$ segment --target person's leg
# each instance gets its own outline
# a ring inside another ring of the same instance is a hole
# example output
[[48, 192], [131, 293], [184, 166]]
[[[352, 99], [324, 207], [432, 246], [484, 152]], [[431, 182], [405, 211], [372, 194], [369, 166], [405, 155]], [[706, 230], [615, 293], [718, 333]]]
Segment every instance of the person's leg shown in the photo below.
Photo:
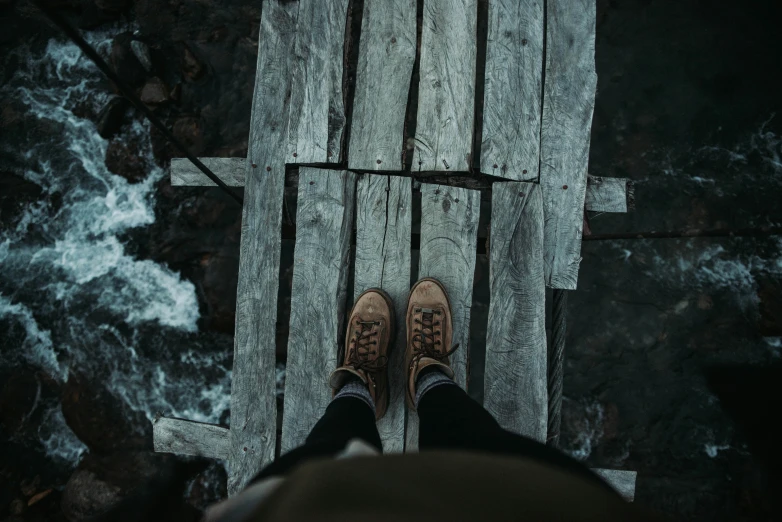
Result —
[[429, 278], [424, 278], [416, 283], [411, 290], [406, 311], [407, 343], [405, 356], [407, 376], [407, 403], [409, 408], [418, 411], [420, 421], [419, 434], [419, 449], [454, 449], [524, 456], [558, 466], [604, 483], [583, 464], [541, 443], [503, 429], [487, 410], [474, 401], [453, 381], [454, 373], [450, 366], [449, 356], [459, 347], [453, 344], [451, 308], [446, 288], [439, 281]]
[[350, 440], [356, 438], [362, 439], [382, 452], [382, 445], [375, 421], [375, 406], [367, 388], [360, 380], [355, 379], [344, 385], [335, 396], [320, 419], [313, 428], [303, 445], [281, 456], [261, 471], [252, 482], [268, 477], [284, 475], [300, 463], [314, 458], [331, 457], [343, 450]]
[[335, 395], [324, 414], [311, 431], [303, 445], [283, 455], [261, 471], [252, 482], [268, 477], [283, 475], [303, 461], [314, 458], [333, 456], [345, 448], [350, 440], [356, 438], [362, 439], [382, 452], [382, 444], [375, 422], [385, 414], [389, 402], [387, 370], [388, 354], [393, 326], [393, 306], [388, 295], [380, 289], [369, 289], [358, 297], [348, 317], [344, 357], [341, 365], [329, 377], [330, 386], [335, 390]]
[[489, 412], [474, 400], [445, 374], [434, 368], [420, 374], [417, 379], [416, 394], [417, 409], [420, 421], [419, 436], [419, 450], [446, 449], [477, 451], [521, 456], [544, 462], [599, 481], [604, 482], [580, 462], [551, 447], [531, 439], [503, 429]]

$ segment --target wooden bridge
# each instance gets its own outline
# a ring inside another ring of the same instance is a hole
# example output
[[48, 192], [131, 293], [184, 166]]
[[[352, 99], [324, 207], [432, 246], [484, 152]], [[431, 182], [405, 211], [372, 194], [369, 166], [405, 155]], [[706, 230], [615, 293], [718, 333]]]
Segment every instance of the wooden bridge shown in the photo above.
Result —
[[[469, 329], [482, 193], [490, 202], [490, 305], [486, 344], [484, 405], [505, 428], [545, 442], [547, 426], [547, 346], [545, 324], [545, 288], [576, 289], [585, 209], [624, 213], [627, 208], [627, 181], [588, 177], [587, 167], [596, 82], [594, 60], [595, 0], [313, 0], [263, 1], [256, 79], [247, 158], [202, 158], [227, 185], [244, 187], [230, 428], [160, 417], [154, 424], [155, 450], [226, 460], [229, 471], [228, 493], [233, 494], [275, 457], [277, 426], [275, 394], [275, 331], [285, 190], [297, 190], [294, 258], [287, 368], [280, 449], [283, 453], [301, 444], [332, 398], [326, 379], [338, 360], [344, 312], [354, 298], [345, 294], [351, 269], [354, 275], [354, 297], [369, 287], [383, 287], [395, 301], [397, 317], [402, 317], [411, 280], [412, 200], [421, 193], [418, 276], [443, 280], [453, 304], [454, 341], [461, 344], [452, 361], [458, 385], [467, 387], [469, 365]], [[403, 395], [404, 321], [400, 321], [389, 367], [391, 398], [388, 412], [378, 425], [386, 452], [415, 451], [417, 443], [417, 414], [405, 410]], [[172, 160], [171, 173], [173, 185], [213, 185], [186, 160]], [[627, 498], [634, 496], [635, 472], [601, 471]], [[355, 230], [355, 260], [350, 257]]]

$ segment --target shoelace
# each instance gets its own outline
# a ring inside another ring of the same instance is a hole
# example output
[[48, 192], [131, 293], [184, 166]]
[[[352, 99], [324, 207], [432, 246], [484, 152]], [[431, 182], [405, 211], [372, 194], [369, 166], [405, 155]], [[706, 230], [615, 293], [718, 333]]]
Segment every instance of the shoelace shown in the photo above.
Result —
[[411, 368], [423, 357], [428, 357], [439, 361], [443, 360], [455, 352], [459, 345], [458, 343], [449, 350], [442, 352], [437, 348], [442, 342], [435, 337], [441, 335], [442, 331], [435, 328], [441, 325], [440, 321], [433, 318], [442, 315], [442, 311], [423, 308], [418, 308], [413, 310], [415, 314], [421, 314], [421, 319], [414, 318], [414, 323], [422, 326], [419, 328], [414, 328], [413, 343], [413, 356], [411, 362]]
[[387, 364], [388, 360], [386, 356], [381, 356], [375, 359], [370, 359], [370, 357], [377, 354], [377, 348], [373, 349], [371, 348], [378, 345], [377, 337], [380, 333], [372, 328], [381, 323], [377, 321], [362, 321], [359, 317], [355, 322], [354, 337], [351, 341], [354, 348], [350, 353], [347, 362], [347, 364], [357, 370], [363, 370], [369, 373], [376, 373], [384, 369]]

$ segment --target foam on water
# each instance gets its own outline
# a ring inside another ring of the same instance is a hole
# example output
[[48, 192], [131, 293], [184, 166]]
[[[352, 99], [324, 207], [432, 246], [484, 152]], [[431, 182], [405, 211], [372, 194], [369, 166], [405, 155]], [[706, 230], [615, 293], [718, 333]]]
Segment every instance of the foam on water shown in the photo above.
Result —
[[[731, 148], [712, 146], [698, 147], [677, 158], [668, 153], [655, 153], [661, 159], [649, 161], [655, 168], [654, 175], [646, 179], [637, 180], [637, 184], [651, 186], [676, 182], [685, 192], [694, 186], [722, 197], [732, 198], [738, 193], [753, 190], [777, 194], [782, 188], [782, 137], [767, 128], [774, 117], [773, 113], [760, 127]], [[757, 282], [759, 276], [778, 278], [782, 277], [782, 239], [768, 240], [762, 255], [753, 248], [734, 248], [737, 241], [758, 242], [755, 238], [711, 240], [707, 243], [684, 239], [671, 241], [675, 246], [675, 255], [655, 254], [644, 275], [665, 284], [672, 284], [682, 288], [729, 291], [742, 308], [749, 310], [758, 305]], [[638, 250], [657, 252], [654, 240], [637, 240], [629, 243], [624, 240], [610, 243], [621, 259], [628, 260]], [[714, 168], [728, 169], [729, 174], [716, 183], [714, 179], [701, 175], [703, 170]], [[765, 216], [758, 216], [756, 223], [769, 226], [780, 226]]]
[[577, 435], [572, 440], [564, 441], [563, 451], [578, 460], [582, 461], [587, 459], [591, 454], [594, 447], [599, 444], [603, 437], [604, 406], [599, 402], [583, 400], [576, 401], [563, 396], [563, 422], [572, 423], [573, 432]]
[[[75, 108], [89, 106], [96, 114], [111, 98], [98, 71], [73, 44], [52, 39], [37, 57], [28, 49], [17, 50], [18, 71], [0, 90], [0, 95], [23, 105], [29, 116], [53, 129], [44, 141], [34, 136], [12, 147], [3, 143], [3, 152], [24, 165], [24, 178], [40, 186], [45, 197], [27, 206], [11, 229], [0, 231], [0, 328], [7, 329], [12, 343], [0, 361], [6, 367], [24, 363], [38, 367], [62, 383], [74, 372], [106, 387], [121, 403], [130, 416], [139, 411], [151, 420], [157, 412], [207, 422], [223, 421], [230, 402], [230, 352], [211, 349], [196, 335], [199, 312], [195, 286], [166, 266], [130, 255], [122, 238], [127, 231], [154, 223], [155, 184], [166, 174], [152, 159], [148, 125], [137, 121], [125, 126], [119, 138], [139, 149], [149, 176], [135, 185], [107, 170], [104, 160], [109, 142], [101, 137], [92, 121], [75, 115]], [[50, 456], [75, 461], [85, 449], [68, 428], [58, 406], [50, 406], [41, 429], [41, 442]], [[111, 47], [110, 33], [92, 32], [84, 35], [105, 56]], [[180, 357], [176, 350], [184, 344], [193, 347]]]

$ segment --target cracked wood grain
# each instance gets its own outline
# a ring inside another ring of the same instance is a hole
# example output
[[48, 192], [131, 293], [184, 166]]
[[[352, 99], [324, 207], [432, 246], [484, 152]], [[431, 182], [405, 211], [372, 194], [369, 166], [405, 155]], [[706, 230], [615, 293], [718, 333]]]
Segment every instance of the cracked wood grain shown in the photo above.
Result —
[[594, 59], [596, 6], [594, 0], [547, 0], [547, 17], [546, 65], [541, 133], [541, 151], [540, 180], [543, 195], [545, 222], [545, 258], [546, 284], [552, 288], [575, 289], [577, 284], [583, 226], [583, 213], [586, 189], [591, 126], [595, 100], [596, 76]]
[[359, 170], [403, 170], [404, 136], [404, 124], [407, 101], [416, 50], [416, 0], [365, 0], [363, 14], [350, 140], [349, 168]]
[[404, 447], [405, 412], [404, 405], [404, 389], [406, 378], [403, 366], [406, 337], [404, 320], [410, 284], [412, 187], [410, 178], [375, 175], [363, 175], [359, 181], [357, 190], [356, 241], [354, 299], [367, 289], [377, 287], [387, 292], [393, 301], [396, 323], [394, 344], [389, 355], [389, 407], [385, 415], [378, 423], [378, 428], [383, 444], [384, 451], [388, 453], [401, 453]]
[[246, 166], [237, 294], [234, 358], [232, 376], [228, 494], [233, 495], [240, 491], [263, 466], [272, 462], [275, 457], [277, 412], [275, 394], [275, 341], [280, 255], [280, 228], [285, 176], [286, 129], [289, 105], [287, 95], [290, 85], [290, 57], [293, 53], [296, 25], [296, 4], [274, 0], [263, 3], [258, 58]]
[[544, 34], [543, 0], [493, 0], [488, 3], [488, 38], [487, 42], [483, 126], [481, 149], [481, 172], [508, 179], [520, 181], [537, 180], [539, 171], [541, 98]]
[[345, 125], [345, 111], [343, 99], [343, 52], [345, 41], [345, 28], [347, 17], [348, 0], [299, 0], [297, 14], [299, 29], [296, 34], [295, 53], [292, 62], [292, 85], [286, 162], [291, 163], [338, 163], [340, 159], [342, 136]]
[[174, 418], [161, 417], [153, 422], [153, 434], [154, 452], [171, 453], [182, 455], [188, 455], [223, 460], [228, 458], [230, 447], [230, 437], [228, 429], [220, 426]]
[[325, 411], [332, 397], [332, 391], [328, 383], [329, 374], [337, 367], [338, 341], [343, 324], [350, 256], [350, 240], [352, 231], [356, 176], [348, 171], [322, 170], [304, 167], [300, 169], [297, 217], [297, 233], [294, 252], [293, 276], [281, 446], [281, 453], [287, 452], [302, 444], [315, 424]]
[[545, 289], [543, 259], [543, 210], [540, 186], [532, 183], [509, 182], [496, 183], [492, 195], [492, 222], [490, 248], [490, 302], [487, 328], [484, 397], [484, 406], [505, 429], [545, 442], [547, 431], [547, 348], [545, 326]]
[[470, 171], [470, 163], [474, 117], [474, 89], [476, 65], [476, 48], [477, 0], [425, 0], [423, 8], [423, 23], [420, 56], [420, 75], [413, 169], [420, 171]]
[[[443, 283], [449, 296], [453, 327], [453, 342], [460, 345], [450, 359], [456, 383], [466, 390], [469, 370], [469, 331], [472, 300], [473, 280], [475, 270], [478, 226], [480, 214], [480, 192], [462, 188], [430, 184], [421, 184], [421, 230], [419, 264], [419, 278], [432, 277]], [[419, 420], [416, 412], [408, 411], [405, 452], [416, 451], [418, 447], [418, 436]]]

